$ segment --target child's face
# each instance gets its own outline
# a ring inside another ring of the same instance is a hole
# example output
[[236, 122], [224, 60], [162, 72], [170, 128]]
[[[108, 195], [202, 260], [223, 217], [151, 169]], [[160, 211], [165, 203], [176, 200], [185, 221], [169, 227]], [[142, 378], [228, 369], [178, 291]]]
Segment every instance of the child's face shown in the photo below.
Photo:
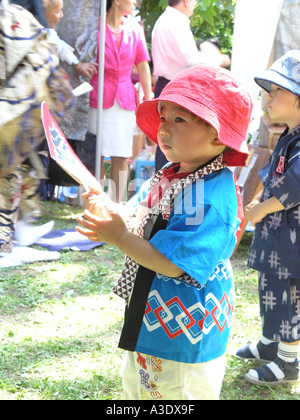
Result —
[[[54, 29], [57, 25], [63, 16], [63, 0], [55, 0], [53, 7], [50, 8], [45, 10], [45, 16], [50, 28]], [[44, 0], [44, 4], [47, 8], [48, 3], [46, 0]]]
[[272, 89], [269, 95], [268, 111], [271, 118], [276, 121], [286, 123], [290, 129], [296, 128], [295, 127], [300, 124], [300, 110], [298, 106], [297, 96], [291, 92], [276, 85], [272, 84]]
[[158, 142], [161, 149], [170, 162], [181, 162], [181, 172], [193, 171], [208, 162], [223, 151], [225, 146], [221, 144], [217, 138], [217, 133], [214, 128], [204, 122], [187, 110], [171, 102], [161, 101], [160, 118], [161, 120], [158, 131]]

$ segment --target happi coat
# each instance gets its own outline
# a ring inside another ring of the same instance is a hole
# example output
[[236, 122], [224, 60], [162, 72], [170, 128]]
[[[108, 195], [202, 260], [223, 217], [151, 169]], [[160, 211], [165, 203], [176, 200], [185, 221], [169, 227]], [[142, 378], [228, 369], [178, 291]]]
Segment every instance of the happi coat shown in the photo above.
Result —
[[[159, 171], [150, 182], [143, 187], [138, 196], [130, 204], [134, 211], [129, 223], [129, 228], [135, 226], [135, 234], [149, 240], [154, 247], [186, 273], [180, 278], [170, 278], [137, 265], [130, 257], [126, 259], [125, 268], [119, 281], [114, 290], [116, 294], [124, 298], [127, 302], [125, 321], [119, 345], [121, 348], [171, 360], [188, 363], [197, 363], [209, 361], [219, 357], [225, 353], [231, 327], [234, 304], [234, 289], [232, 269], [229, 261], [237, 241], [237, 237], [242, 219], [242, 201], [234, 174], [222, 164], [222, 155], [203, 168], [181, 179], [176, 179], [164, 190], [165, 181], [170, 179], [174, 166]], [[159, 194], [158, 201], [151, 201], [152, 206], [149, 210], [149, 197]], [[161, 195], [156, 185], [162, 185]], [[142, 214], [141, 223], [138, 215]]]
[[259, 174], [264, 185], [263, 200], [264, 201], [274, 196], [282, 203], [285, 208], [284, 210], [267, 215], [261, 222], [257, 224], [252, 244], [248, 262], [249, 266], [263, 273], [274, 276], [283, 280], [293, 278], [300, 279], [300, 125], [289, 133], [287, 129], [282, 135], [277, 143], [267, 166], [261, 170]]

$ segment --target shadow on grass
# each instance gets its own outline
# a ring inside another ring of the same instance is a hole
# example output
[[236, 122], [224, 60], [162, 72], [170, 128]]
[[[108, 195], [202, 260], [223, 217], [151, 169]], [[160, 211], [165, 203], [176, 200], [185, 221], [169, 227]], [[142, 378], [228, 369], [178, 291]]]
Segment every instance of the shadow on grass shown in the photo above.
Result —
[[26, 393], [36, 394], [37, 399], [61, 399], [65, 400], [88, 399], [118, 399], [121, 393], [121, 379], [119, 373], [123, 355], [123, 351], [116, 349], [116, 331], [120, 331], [121, 323], [117, 322], [104, 331], [95, 332], [91, 335], [77, 335], [73, 338], [49, 338], [43, 341], [33, 341], [29, 338], [19, 343], [6, 343], [0, 350], [0, 391], [17, 394], [19, 399], [26, 399]]
[[39, 305], [49, 302], [57, 302], [62, 301], [66, 298], [89, 295], [110, 294], [117, 280], [123, 265], [123, 256], [113, 249], [104, 247], [97, 250], [93, 250], [85, 253], [69, 252], [62, 253], [62, 260], [53, 262], [41, 262], [2, 271], [0, 271], [0, 305], [2, 318], [8, 315], [24, 312], [28, 312]]

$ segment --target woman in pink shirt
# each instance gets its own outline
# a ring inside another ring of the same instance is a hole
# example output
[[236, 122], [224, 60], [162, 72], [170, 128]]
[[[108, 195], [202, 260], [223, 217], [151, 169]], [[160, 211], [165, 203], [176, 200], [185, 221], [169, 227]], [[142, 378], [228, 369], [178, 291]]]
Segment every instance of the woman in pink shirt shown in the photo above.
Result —
[[[103, 163], [103, 157], [111, 156], [111, 167], [110, 178], [116, 185], [116, 201], [120, 202], [127, 184], [128, 165], [126, 160], [132, 156], [133, 131], [135, 119], [135, 110], [136, 106], [134, 89], [131, 77], [133, 66], [137, 68], [141, 85], [143, 89], [146, 100], [151, 99], [151, 75], [148, 62], [150, 58], [144, 34], [143, 29], [134, 19], [125, 17], [134, 13], [136, 0], [107, 0], [107, 15], [105, 53], [103, 119], [103, 141], [101, 154]], [[90, 83], [94, 88], [90, 95], [89, 132], [96, 135], [97, 129], [98, 85], [98, 76], [94, 75]], [[105, 173], [102, 166], [101, 174]], [[96, 61], [99, 62], [99, 56]]]

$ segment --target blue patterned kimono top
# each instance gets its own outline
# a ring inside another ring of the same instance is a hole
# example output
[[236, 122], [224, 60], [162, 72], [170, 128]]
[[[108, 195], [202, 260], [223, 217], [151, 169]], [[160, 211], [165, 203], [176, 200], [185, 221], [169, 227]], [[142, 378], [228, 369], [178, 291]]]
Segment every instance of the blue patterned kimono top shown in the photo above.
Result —
[[[234, 286], [231, 265], [229, 260], [236, 244], [236, 239], [242, 216], [237, 209], [242, 209], [240, 195], [235, 176], [229, 169], [225, 168], [209, 175], [185, 187], [181, 193], [177, 195], [169, 217], [162, 229], [156, 228], [149, 242], [168, 259], [195, 280], [194, 285], [179, 278], [172, 278], [155, 273], [141, 267], [135, 281], [134, 287], [125, 316], [125, 321], [119, 345], [121, 348], [171, 360], [187, 363], [198, 363], [213, 360], [223, 355], [227, 347], [234, 305]], [[156, 225], [163, 221], [163, 215], [158, 215]], [[136, 308], [140, 305], [140, 311]]]
[[286, 209], [266, 216], [256, 227], [248, 262], [249, 266], [263, 273], [271, 275], [283, 280], [293, 278], [300, 279], [300, 125], [289, 133], [285, 131], [278, 141], [270, 160], [269, 164], [259, 173], [264, 186], [263, 202], [274, 195], [283, 205]]

